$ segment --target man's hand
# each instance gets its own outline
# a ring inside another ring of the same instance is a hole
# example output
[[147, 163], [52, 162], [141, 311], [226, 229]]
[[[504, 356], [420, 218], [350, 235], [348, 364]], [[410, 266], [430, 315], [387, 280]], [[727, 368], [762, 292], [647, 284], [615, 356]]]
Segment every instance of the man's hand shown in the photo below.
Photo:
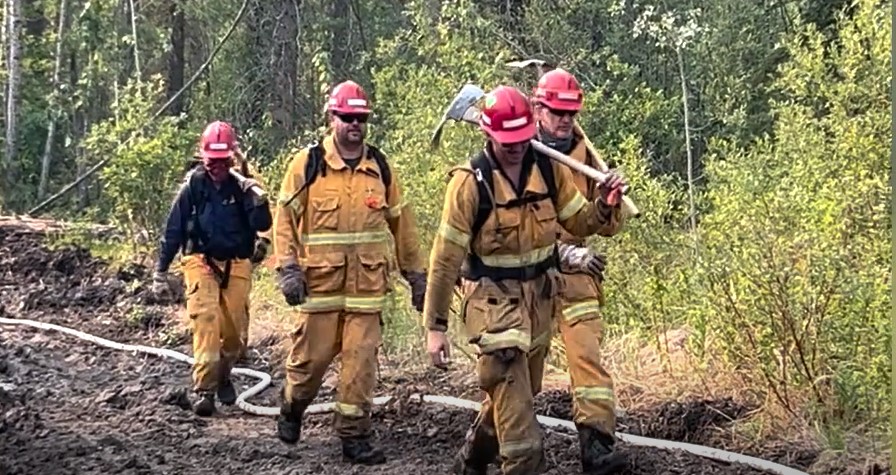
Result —
[[297, 264], [293, 263], [280, 268], [278, 281], [280, 289], [284, 296], [288, 305], [295, 306], [304, 303], [307, 295], [307, 287], [303, 272]]
[[412, 304], [418, 312], [423, 312], [424, 300], [426, 289], [426, 274], [417, 272], [407, 272], [409, 273], [401, 272], [411, 287], [412, 299]]
[[606, 257], [593, 251], [587, 247], [582, 247], [574, 246], [569, 244], [561, 243], [559, 246], [559, 250], [562, 269], [566, 272], [584, 273], [592, 276], [599, 282], [603, 281], [603, 273], [606, 267]]
[[153, 273], [151, 289], [150, 290], [152, 294], [156, 299], [161, 300], [167, 298], [171, 292], [171, 288], [170, 288], [166, 273], [157, 270]]
[[443, 370], [447, 370], [450, 356], [450, 345], [447, 336], [445, 332], [429, 330], [427, 334], [427, 351], [430, 356], [433, 366]]
[[600, 197], [603, 202], [612, 207], [618, 206], [621, 201], [622, 195], [622, 190], [626, 184], [624, 178], [616, 171], [611, 170], [607, 172], [607, 180], [599, 185]]
[[260, 263], [264, 260], [267, 255], [270, 244], [269, 240], [265, 238], [258, 238], [255, 242], [255, 247], [253, 255], [250, 258], [250, 262], [254, 264]]

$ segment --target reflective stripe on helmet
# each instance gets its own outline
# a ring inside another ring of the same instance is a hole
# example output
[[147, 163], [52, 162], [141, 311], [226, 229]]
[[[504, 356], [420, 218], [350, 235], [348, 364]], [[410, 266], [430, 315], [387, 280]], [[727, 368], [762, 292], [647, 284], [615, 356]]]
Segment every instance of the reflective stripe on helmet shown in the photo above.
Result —
[[206, 147], [210, 150], [228, 150], [230, 149], [230, 145], [226, 143], [209, 143]]

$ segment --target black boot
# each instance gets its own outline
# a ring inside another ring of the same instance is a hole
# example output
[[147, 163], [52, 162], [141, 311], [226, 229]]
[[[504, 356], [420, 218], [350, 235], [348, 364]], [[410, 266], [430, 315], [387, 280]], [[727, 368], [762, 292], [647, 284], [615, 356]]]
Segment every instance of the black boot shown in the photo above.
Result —
[[215, 411], [215, 402], [214, 398], [215, 396], [213, 391], [194, 391], [194, 396], [192, 404], [192, 408], [195, 414], [201, 417], [209, 417], [213, 415]]
[[236, 401], [237, 396], [235, 388], [230, 378], [228, 377], [224, 377], [218, 386], [217, 393], [218, 400], [225, 405], [233, 405]]
[[386, 462], [385, 456], [381, 449], [374, 447], [371, 443], [369, 437], [363, 436], [357, 437], [342, 437], [342, 450], [344, 459], [352, 463], [367, 465], [375, 465], [382, 464]]
[[304, 411], [308, 403], [303, 404], [298, 402], [285, 402], [281, 404], [280, 414], [277, 419], [277, 434], [279, 439], [284, 442], [289, 444], [293, 444], [297, 443], [301, 436], [302, 416]]
[[614, 450], [615, 441], [612, 436], [599, 429], [577, 424], [579, 438], [582, 469], [585, 475], [608, 475], [620, 473], [627, 465], [627, 460], [625, 456]]

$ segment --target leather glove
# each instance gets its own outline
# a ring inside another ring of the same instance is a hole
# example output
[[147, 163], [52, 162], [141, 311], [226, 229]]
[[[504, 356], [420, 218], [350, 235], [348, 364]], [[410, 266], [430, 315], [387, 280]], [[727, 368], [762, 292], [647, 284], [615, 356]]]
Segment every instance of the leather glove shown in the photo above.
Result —
[[166, 273], [157, 270], [153, 273], [152, 280], [152, 284], [150, 290], [153, 296], [158, 299], [162, 299], [168, 296], [171, 290]]
[[588, 274], [595, 278], [598, 282], [602, 282], [604, 278], [603, 273], [606, 267], [606, 256], [594, 252], [588, 247], [580, 247], [567, 244], [559, 244], [559, 250], [561, 267], [565, 272], [580, 273]]
[[611, 170], [607, 172], [608, 177], [606, 181], [602, 183], [598, 186], [600, 193], [600, 200], [611, 207], [615, 207], [619, 205], [622, 198], [622, 190], [626, 183], [623, 177], [615, 171]]
[[267, 195], [259, 196], [251, 189], [255, 187], [261, 188], [257, 181], [251, 178], [246, 178], [245, 181], [240, 182], [240, 187], [243, 192], [247, 195], [251, 197], [253, 205], [256, 207], [264, 205], [267, 201]]
[[425, 273], [415, 272], [401, 272], [411, 288], [412, 298], [412, 304], [418, 312], [422, 312], [424, 305], [424, 299], [426, 291], [426, 281], [427, 277]]
[[250, 262], [254, 264], [261, 263], [266, 257], [269, 249], [270, 243], [269, 239], [264, 238], [260, 238], [255, 241], [255, 247], [253, 255], [250, 258]]
[[307, 287], [302, 269], [296, 263], [291, 263], [279, 269], [278, 274], [278, 282], [280, 289], [284, 296], [288, 305], [293, 306], [300, 305], [306, 300], [307, 292]]

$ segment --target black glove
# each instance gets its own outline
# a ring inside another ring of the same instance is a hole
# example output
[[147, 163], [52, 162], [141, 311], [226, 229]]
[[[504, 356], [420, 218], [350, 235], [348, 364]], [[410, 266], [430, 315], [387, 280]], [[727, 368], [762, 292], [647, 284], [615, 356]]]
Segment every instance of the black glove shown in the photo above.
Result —
[[250, 258], [250, 262], [254, 264], [260, 263], [266, 258], [268, 251], [270, 243], [269, 239], [263, 238], [258, 238], [255, 243], [255, 247], [253, 255]]
[[278, 272], [279, 276], [279, 287], [285, 298], [288, 305], [293, 306], [300, 305], [305, 301], [307, 294], [307, 287], [303, 272], [299, 266], [293, 263], [280, 268]]
[[426, 281], [426, 273], [414, 272], [401, 272], [411, 288], [412, 298], [412, 304], [418, 312], [423, 312], [424, 300], [427, 282]]

